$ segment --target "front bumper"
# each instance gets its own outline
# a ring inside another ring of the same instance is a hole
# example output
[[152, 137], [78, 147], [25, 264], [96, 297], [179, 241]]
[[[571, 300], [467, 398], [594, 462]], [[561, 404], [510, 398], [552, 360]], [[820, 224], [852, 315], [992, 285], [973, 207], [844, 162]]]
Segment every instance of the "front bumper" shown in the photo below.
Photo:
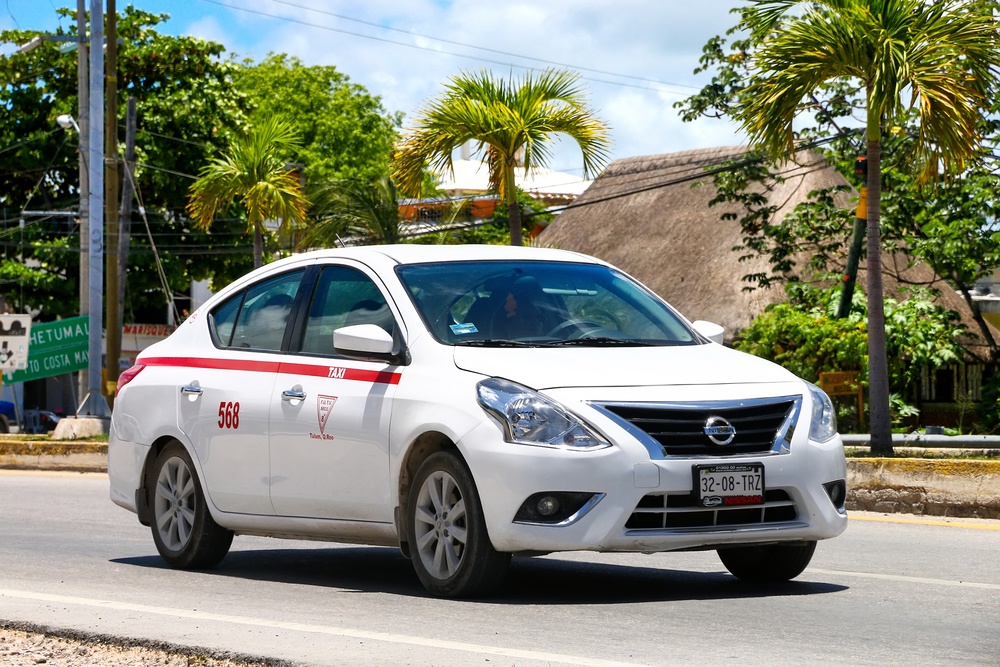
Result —
[[[577, 452], [504, 443], [495, 424], [486, 422], [459, 443], [475, 478], [491, 541], [497, 550], [508, 552], [547, 552], [577, 550], [649, 552], [716, 548], [729, 545], [811, 541], [835, 537], [846, 529], [847, 513], [833, 501], [824, 485], [846, 479], [846, 466], [839, 436], [823, 444], [799, 438], [788, 453], [759, 456], [672, 458], [654, 460], [640, 443], [619, 441], [614, 447], [591, 452]], [[693, 498], [693, 466], [714, 463], [759, 463], [764, 466], [767, 495], [763, 504], [710, 508], [696, 507]], [[587, 511], [560, 525], [542, 525], [514, 520], [525, 499], [544, 492], [577, 492], [594, 494], [600, 499]]]

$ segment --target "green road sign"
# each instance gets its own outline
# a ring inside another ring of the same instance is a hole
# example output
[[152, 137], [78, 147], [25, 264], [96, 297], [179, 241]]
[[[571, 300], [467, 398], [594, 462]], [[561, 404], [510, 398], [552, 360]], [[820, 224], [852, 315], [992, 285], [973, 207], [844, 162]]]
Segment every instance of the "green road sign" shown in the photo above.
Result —
[[28, 353], [27, 368], [15, 372], [4, 380], [15, 383], [60, 375], [86, 369], [89, 361], [89, 316], [80, 316], [56, 321], [32, 325]]

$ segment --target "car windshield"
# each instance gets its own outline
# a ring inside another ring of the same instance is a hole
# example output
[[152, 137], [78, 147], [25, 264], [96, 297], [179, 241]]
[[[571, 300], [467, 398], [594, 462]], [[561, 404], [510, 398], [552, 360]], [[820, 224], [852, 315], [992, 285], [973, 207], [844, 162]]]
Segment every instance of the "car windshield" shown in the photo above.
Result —
[[625, 275], [602, 265], [552, 261], [469, 261], [404, 265], [397, 268], [397, 273], [428, 328], [439, 341], [452, 345], [496, 346], [500, 347], [686, 345], [700, 343], [698, 336], [663, 302]]

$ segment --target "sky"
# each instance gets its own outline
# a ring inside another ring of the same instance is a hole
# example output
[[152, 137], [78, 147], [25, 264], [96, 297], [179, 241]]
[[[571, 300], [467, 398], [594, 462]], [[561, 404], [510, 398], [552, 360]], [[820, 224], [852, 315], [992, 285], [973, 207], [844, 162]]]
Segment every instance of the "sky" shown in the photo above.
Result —
[[[611, 126], [613, 159], [743, 143], [735, 127], [726, 121], [706, 119], [684, 124], [673, 105], [709, 82], [707, 74], [693, 75], [704, 43], [713, 36], [724, 34], [736, 19], [730, 12], [738, 0], [142, 0], [116, 0], [120, 11], [127, 3], [153, 13], [168, 13], [171, 18], [157, 28], [167, 34], [193, 36], [222, 43], [230, 53], [260, 61], [270, 53], [288, 53], [308, 65], [332, 65], [382, 100], [385, 110], [404, 113], [404, 128], [425, 101], [440, 93], [448, 78], [464, 71], [486, 68], [498, 76], [522, 76], [527, 68], [565, 67], [580, 74], [593, 111]], [[55, 9], [76, 6], [76, 0], [0, 0], [0, 29], [53, 31], [61, 25]], [[557, 141], [548, 168], [576, 174], [582, 173], [582, 160], [572, 140]], [[10, 53], [12, 45], [0, 45], [0, 53]], [[74, 21], [63, 17], [62, 28], [69, 28]]]

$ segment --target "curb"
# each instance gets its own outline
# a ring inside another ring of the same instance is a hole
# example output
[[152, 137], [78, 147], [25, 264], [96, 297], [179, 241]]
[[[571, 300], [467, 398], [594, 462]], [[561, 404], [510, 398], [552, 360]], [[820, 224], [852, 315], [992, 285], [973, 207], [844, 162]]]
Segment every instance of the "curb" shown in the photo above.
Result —
[[[970, 518], [1000, 519], [1000, 460], [986, 460], [905, 458], [849, 458], [847, 462], [848, 510]], [[0, 441], [0, 469], [107, 473], [107, 442], [83, 442], [11, 439]]]
[[848, 459], [848, 509], [870, 511], [970, 518], [1000, 519], [1000, 460], [969, 460], [902, 458], [880, 459]]
[[82, 442], [38, 440], [0, 440], [0, 469], [82, 472], [107, 472], [107, 458], [108, 446], [106, 442]]

